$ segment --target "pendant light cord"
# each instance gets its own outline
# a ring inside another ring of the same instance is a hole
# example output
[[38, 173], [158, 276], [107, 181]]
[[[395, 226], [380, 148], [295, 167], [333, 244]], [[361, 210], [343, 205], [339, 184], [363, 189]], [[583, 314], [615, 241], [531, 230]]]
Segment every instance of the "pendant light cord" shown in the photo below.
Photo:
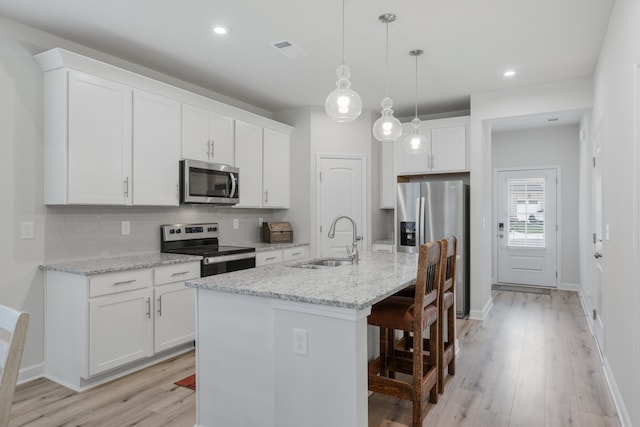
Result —
[[418, 118], [417, 113], [418, 93], [418, 55], [416, 55], [415, 58], [415, 118]]
[[345, 0], [342, 0], [342, 65], [345, 65]]
[[386, 25], [386, 95], [388, 98], [389, 94], [389, 22], [387, 22]]

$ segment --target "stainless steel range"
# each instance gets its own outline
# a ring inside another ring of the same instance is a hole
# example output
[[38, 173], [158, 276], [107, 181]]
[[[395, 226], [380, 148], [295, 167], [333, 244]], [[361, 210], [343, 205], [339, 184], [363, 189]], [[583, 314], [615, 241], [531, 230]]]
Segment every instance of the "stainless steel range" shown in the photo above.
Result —
[[219, 228], [217, 223], [204, 223], [202, 224], [178, 224], [161, 226], [161, 252], [195, 255], [202, 256], [201, 269], [201, 276], [203, 277], [255, 267], [255, 248], [245, 247], [219, 246]]

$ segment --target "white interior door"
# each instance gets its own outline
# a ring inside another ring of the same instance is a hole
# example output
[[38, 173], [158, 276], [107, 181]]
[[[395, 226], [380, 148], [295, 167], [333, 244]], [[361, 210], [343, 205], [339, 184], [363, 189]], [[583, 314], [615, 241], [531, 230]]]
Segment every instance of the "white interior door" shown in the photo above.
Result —
[[[365, 228], [363, 203], [364, 205], [365, 182], [363, 178], [364, 166], [364, 158], [346, 158], [320, 157], [319, 162], [318, 202], [319, 236], [317, 246], [317, 255], [323, 257], [330, 256], [343, 257], [347, 256], [346, 247], [351, 247], [353, 235], [352, 226], [349, 220], [340, 220], [336, 225], [335, 237], [330, 239], [327, 235], [331, 224], [336, 216], [347, 215], [353, 218], [358, 228], [358, 235], [362, 235]], [[363, 246], [360, 242], [358, 250], [362, 253]]]
[[535, 170], [498, 171], [498, 282], [503, 283], [557, 287], [557, 169], [539, 169]]
[[593, 270], [593, 326], [594, 334], [601, 348], [603, 344], [603, 292], [602, 288], [603, 266], [603, 248], [602, 203], [602, 149], [603, 131], [599, 127], [595, 135], [594, 147], [593, 196], [593, 216], [594, 220], [593, 229], [593, 243], [594, 247]]

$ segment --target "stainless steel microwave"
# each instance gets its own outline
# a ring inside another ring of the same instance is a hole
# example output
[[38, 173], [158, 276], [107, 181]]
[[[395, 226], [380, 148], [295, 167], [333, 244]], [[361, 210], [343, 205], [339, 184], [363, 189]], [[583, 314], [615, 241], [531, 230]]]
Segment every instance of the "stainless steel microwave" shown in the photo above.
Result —
[[239, 169], [228, 165], [191, 160], [180, 160], [180, 199], [182, 203], [211, 204], [225, 206], [234, 205], [239, 202]]

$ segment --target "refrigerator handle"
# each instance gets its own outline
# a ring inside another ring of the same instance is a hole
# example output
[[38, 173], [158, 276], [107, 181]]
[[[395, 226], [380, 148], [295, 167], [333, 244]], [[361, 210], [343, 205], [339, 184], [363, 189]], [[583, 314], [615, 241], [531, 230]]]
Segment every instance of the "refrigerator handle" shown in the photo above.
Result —
[[415, 224], [415, 239], [416, 249], [419, 253], [419, 247], [421, 243], [420, 239], [421, 233], [421, 224], [420, 220], [421, 204], [421, 199], [417, 197], [416, 201]]
[[424, 244], [426, 243], [425, 238], [426, 238], [425, 233], [425, 209], [426, 201], [425, 197], [422, 197], [420, 201], [420, 216], [419, 220], [420, 226], [420, 241]]

